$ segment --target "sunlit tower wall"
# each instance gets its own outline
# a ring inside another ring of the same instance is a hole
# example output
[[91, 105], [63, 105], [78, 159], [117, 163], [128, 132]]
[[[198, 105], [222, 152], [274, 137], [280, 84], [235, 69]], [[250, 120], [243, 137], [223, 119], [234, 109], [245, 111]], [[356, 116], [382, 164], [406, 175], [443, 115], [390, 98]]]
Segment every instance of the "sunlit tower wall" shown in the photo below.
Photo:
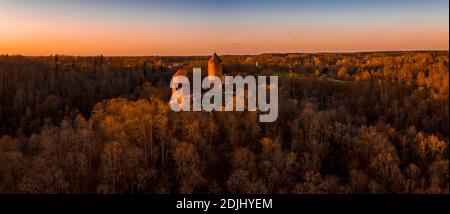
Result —
[[222, 77], [222, 63], [220, 59], [215, 52], [211, 57], [208, 62], [208, 79], [212, 80], [213, 78], [213, 76], [218, 76], [220, 80]]

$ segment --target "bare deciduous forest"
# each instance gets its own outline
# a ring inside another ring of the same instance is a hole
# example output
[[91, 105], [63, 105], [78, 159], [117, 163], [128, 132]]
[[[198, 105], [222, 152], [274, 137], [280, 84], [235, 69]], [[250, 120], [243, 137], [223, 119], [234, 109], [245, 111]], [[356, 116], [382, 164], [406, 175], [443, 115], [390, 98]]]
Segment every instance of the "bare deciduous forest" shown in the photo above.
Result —
[[0, 193], [308, 193], [449, 193], [448, 137], [449, 133], [449, 91], [448, 51], [426, 52], [390, 52], [299, 54], [264, 54], [253, 56], [222, 56], [224, 75], [278, 75], [280, 79], [279, 118], [273, 123], [259, 123], [257, 112], [172, 112], [168, 104], [170, 97], [169, 79], [179, 69], [205, 68], [208, 56], [188, 57], [93, 57], [59, 56], [31, 57], [1, 55], [0, 63]]

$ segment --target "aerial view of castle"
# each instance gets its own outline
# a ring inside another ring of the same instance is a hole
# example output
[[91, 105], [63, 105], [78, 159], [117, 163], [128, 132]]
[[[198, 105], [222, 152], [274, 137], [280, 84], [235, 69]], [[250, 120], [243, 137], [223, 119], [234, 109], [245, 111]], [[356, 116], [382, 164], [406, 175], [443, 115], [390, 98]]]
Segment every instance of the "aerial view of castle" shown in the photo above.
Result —
[[[407, 1], [255, 0], [236, 1], [198, 0], [143, 1], [139, 0], [89, 1], [61, 0], [24, 0], [10, 1], [0, 0], [0, 195], [25, 194], [175, 194], [174, 199], [204, 198], [187, 194], [219, 194], [233, 198], [252, 199], [247, 195], [281, 194], [399, 194], [403, 212], [405, 194], [449, 194], [449, 0]], [[69, 210], [68, 204], [53, 200], [32, 201], [31, 211], [45, 201], [52, 205], [61, 205], [63, 210]], [[0, 197], [0, 206], [10, 203], [14, 211], [23, 206]], [[135, 205], [134, 195], [132, 204], [125, 206], [119, 198], [113, 202], [127, 211]], [[164, 201], [173, 209], [176, 203], [163, 195], [156, 205]], [[274, 207], [289, 206], [282, 203], [283, 197], [274, 197]], [[299, 198], [299, 202], [306, 204], [312, 201]], [[410, 204], [419, 203], [414, 195]], [[149, 200], [142, 198], [145, 209]], [[361, 200], [356, 200], [359, 209]]]

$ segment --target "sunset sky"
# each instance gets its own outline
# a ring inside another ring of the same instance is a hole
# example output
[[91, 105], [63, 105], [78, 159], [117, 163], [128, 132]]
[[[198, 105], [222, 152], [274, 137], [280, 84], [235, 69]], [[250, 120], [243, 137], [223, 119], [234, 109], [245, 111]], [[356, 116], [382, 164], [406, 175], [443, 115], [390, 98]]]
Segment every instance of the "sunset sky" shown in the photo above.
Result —
[[153, 1], [84, 0], [78, 1], [58, 0], [0, 0], [0, 54], [47, 55], [54, 54], [85, 55], [205, 55], [214, 52], [221, 54], [254, 54], [270, 52], [342, 52], [392, 50], [448, 50], [449, 42], [449, 0], [342, 0], [338, 1], [324, 0], [307, 1], [295, 0], [270, 1], [266, 0], [230, 0], [226, 1], [212, 0], [183, 1], [179, 0]]

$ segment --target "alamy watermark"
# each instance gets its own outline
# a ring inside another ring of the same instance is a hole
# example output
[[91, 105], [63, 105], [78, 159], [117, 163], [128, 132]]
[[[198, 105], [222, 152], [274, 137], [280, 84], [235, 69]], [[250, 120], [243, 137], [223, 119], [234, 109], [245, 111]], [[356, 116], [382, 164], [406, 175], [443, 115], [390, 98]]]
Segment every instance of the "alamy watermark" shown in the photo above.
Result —
[[[173, 111], [205, 111], [209, 112], [214, 111], [245, 111], [245, 96], [247, 93], [247, 111], [260, 111], [259, 122], [274, 122], [278, 117], [278, 76], [270, 76], [267, 84], [267, 76], [246, 76], [245, 78], [241, 76], [223, 76], [224, 82], [222, 85], [222, 79], [217, 76], [208, 76], [202, 79], [201, 76], [201, 68], [193, 68], [193, 85], [192, 90], [189, 78], [183, 75], [174, 76], [171, 81], [170, 87], [174, 90], [170, 102], [170, 106]], [[202, 94], [202, 89], [208, 90]], [[223, 95], [225, 98], [225, 102], [223, 105]]]

